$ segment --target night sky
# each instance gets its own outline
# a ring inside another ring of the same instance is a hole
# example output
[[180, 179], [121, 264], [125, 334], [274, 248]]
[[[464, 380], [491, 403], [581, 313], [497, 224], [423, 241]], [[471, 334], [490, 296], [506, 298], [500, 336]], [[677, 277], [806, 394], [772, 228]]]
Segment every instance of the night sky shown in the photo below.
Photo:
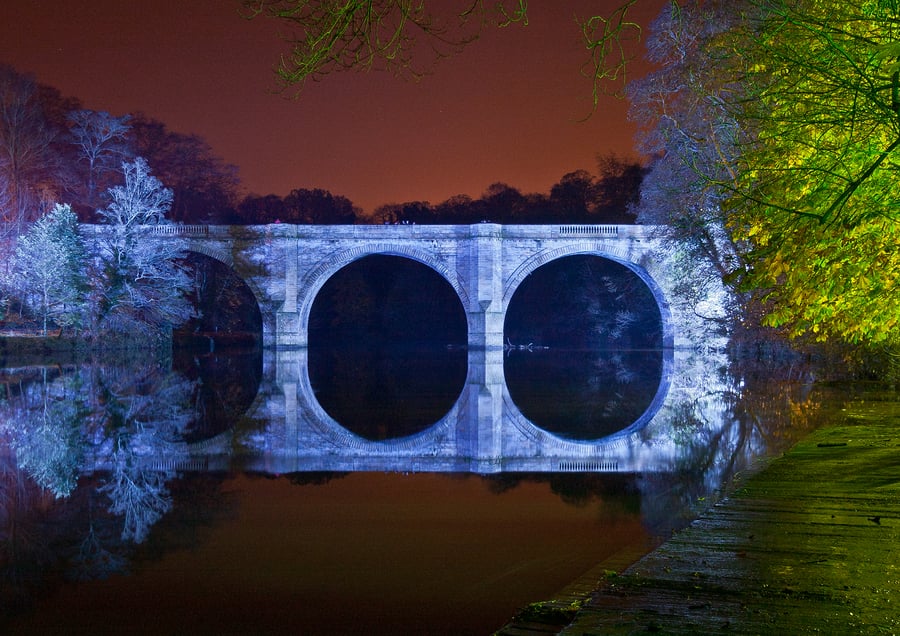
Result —
[[[546, 192], [563, 174], [580, 168], [596, 172], [596, 154], [612, 152], [633, 158], [633, 126], [626, 120], [627, 102], [606, 98], [588, 122], [580, 122], [590, 111], [590, 83], [579, 71], [587, 58], [574, 17], [605, 11], [619, 0], [534, 1], [529, 4], [530, 25], [488, 30], [458, 56], [438, 62], [430, 75], [418, 82], [405, 82], [383, 72], [333, 74], [321, 82], [308, 84], [299, 101], [275, 94], [273, 67], [286, 46], [276, 35], [279, 25], [271, 19], [243, 20], [236, 0], [213, 0], [124, 2], [120, 0], [27, 0], [5, 4], [0, 21], [0, 60], [81, 101], [86, 108], [119, 114], [142, 112], [165, 123], [173, 132], [201, 135], [226, 162], [237, 165], [246, 193], [283, 195], [294, 188], [323, 188], [347, 197], [368, 212], [383, 203], [422, 200], [438, 203], [457, 193], [478, 197], [490, 183], [504, 182], [525, 192]], [[641, 0], [629, 15], [645, 24], [656, 14], [665, 0]], [[432, 0], [428, 6], [465, 7], [469, 2]]]

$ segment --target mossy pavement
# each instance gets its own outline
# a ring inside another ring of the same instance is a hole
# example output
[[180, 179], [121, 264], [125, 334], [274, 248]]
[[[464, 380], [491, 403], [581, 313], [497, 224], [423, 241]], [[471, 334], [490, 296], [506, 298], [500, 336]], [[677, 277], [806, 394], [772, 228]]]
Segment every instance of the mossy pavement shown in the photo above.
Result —
[[572, 635], [651, 634], [900, 634], [900, 402], [895, 392], [887, 391], [849, 402], [836, 422], [821, 428], [742, 483], [725, 499], [704, 513], [692, 524], [620, 574], [608, 573], [593, 592], [579, 599], [565, 598], [534, 605], [498, 633], [507, 636], [556, 633]]

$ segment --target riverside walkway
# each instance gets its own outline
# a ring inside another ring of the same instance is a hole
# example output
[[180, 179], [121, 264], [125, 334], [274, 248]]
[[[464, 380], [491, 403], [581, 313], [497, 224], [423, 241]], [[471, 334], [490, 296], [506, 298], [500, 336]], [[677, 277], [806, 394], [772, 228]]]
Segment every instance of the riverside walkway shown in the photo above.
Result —
[[608, 574], [592, 593], [580, 596], [577, 588], [561, 593], [556, 599], [531, 606], [497, 634], [508, 636], [543, 634], [602, 635], [612, 634], [900, 634], [900, 402], [896, 393], [889, 392], [850, 402], [836, 421], [817, 431], [742, 483], [724, 500], [704, 513], [692, 524], [620, 574]]

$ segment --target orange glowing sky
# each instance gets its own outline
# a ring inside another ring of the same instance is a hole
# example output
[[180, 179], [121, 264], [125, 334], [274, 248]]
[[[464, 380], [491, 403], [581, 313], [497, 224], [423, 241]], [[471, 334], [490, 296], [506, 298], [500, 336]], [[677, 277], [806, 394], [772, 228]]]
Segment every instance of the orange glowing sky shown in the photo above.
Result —
[[[632, 156], [634, 128], [626, 118], [627, 102], [606, 98], [588, 121], [579, 121], [590, 112], [590, 83], [580, 73], [586, 55], [574, 17], [600, 12], [617, 5], [617, 0], [533, 1], [529, 4], [530, 25], [488, 30], [463, 52], [434, 66], [433, 73], [418, 82], [405, 82], [383, 72], [336, 74], [306, 87], [299, 101], [272, 94], [275, 83], [271, 70], [285, 46], [276, 36], [277, 25], [271, 20], [246, 21], [238, 15], [238, 0], [212, 0], [123, 2], [119, 0], [28, 0], [6, 4], [0, 20], [0, 60], [79, 100], [88, 108], [119, 114], [139, 111], [164, 122], [174, 132], [200, 134], [226, 162], [237, 165], [246, 192], [283, 195], [293, 188], [325, 188], [370, 211], [382, 203], [421, 200], [437, 203], [460, 192], [477, 198], [491, 182], [503, 182], [527, 192], [546, 192], [565, 173], [581, 168], [596, 172], [596, 154], [611, 152]], [[629, 15], [646, 26], [665, 0], [641, 0]], [[464, 7], [469, 2], [433, 0], [428, 6]]]

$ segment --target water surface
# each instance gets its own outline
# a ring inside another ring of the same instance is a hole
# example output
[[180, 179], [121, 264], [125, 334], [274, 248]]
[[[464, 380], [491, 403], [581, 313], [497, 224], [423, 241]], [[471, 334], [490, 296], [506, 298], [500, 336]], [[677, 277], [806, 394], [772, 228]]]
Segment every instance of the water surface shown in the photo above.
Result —
[[[429, 365], [443, 366], [459, 354], [445, 347], [446, 355], [418, 355], [414, 373], [440, 402], [426, 409], [427, 396], [380, 390], [363, 391], [329, 413], [324, 404], [340, 392], [328, 383], [342, 368], [366, 368], [347, 358], [315, 372], [273, 359], [269, 353], [180, 352], [171, 367], [163, 361], [76, 362], [4, 367], [0, 411], [2, 585], [0, 624], [7, 633], [372, 633], [489, 634], [527, 603], [548, 598], [602, 561], [620, 552], [646, 550], [689, 521], [696, 510], [717, 495], [732, 476], [815, 425], [823, 399], [804, 384], [722, 373], [722, 358], [682, 355], [675, 367], [687, 376], [672, 385], [657, 413], [627, 439], [655, 451], [653, 468], [620, 471], [575, 457], [566, 472], [505, 471], [503, 458], [470, 465], [490, 468], [490, 473], [443, 471], [418, 449], [454, 449], [462, 455], [505, 447], [498, 440], [543, 437], [560, 447], [600, 444], [645, 412], [670, 369], [655, 352], [596, 357], [566, 356], [574, 366], [567, 369], [558, 356], [539, 351], [500, 352], [493, 385], [470, 387], [472, 353], [466, 359], [462, 395], [474, 395], [461, 406], [447, 399], [459, 391], [460, 373], [447, 375], [447, 391]], [[386, 448], [400, 449], [389, 470], [355, 470]], [[485, 424], [465, 418], [493, 412], [494, 403], [521, 415]], [[288, 392], [306, 375], [316, 378], [312, 397]], [[509, 390], [484, 410], [472, 407], [506, 382]], [[457, 414], [453, 426], [435, 430], [431, 421], [447, 410]], [[318, 397], [329, 421], [321, 423], [303, 401]], [[294, 459], [285, 456], [286, 438], [299, 440]], [[345, 437], [319, 434], [345, 425]], [[358, 386], [387, 381], [357, 377]], [[283, 470], [290, 463], [321, 469]]]

